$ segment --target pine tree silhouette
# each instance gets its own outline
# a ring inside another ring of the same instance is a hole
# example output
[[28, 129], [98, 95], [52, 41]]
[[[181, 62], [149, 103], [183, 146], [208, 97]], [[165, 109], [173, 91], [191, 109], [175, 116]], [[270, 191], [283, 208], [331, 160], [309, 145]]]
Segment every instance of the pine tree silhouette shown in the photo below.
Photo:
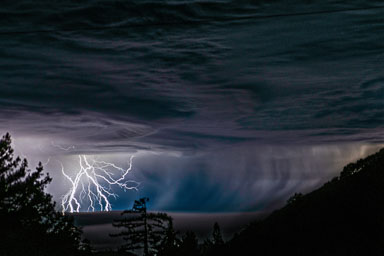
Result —
[[183, 235], [181, 244], [180, 245], [180, 254], [178, 255], [189, 256], [199, 256], [200, 254], [198, 240], [195, 233], [191, 231], [188, 231]]
[[74, 255], [80, 253], [78, 250], [81, 245], [80, 236], [82, 232], [73, 225], [73, 221], [55, 210], [55, 204], [52, 200], [52, 196], [43, 191], [51, 181], [51, 177], [43, 174], [43, 167], [40, 162], [35, 171], [28, 169], [28, 163], [26, 159], [22, 160], [18, 157], [14, 159], [11, 143], [11, 136], [7, 132], [0, 141], [0, 228], [1, 226], [0, 239], [1, 243], [0, 250], [0, 255]]
[[160, 249], [169, 228], [172, 224], [172, 220], [171, 217], [164, 213], [148, 213], [146, 203], [150, 200], [147, 198], [142, 198], [138, 200], [135, 200], [132, 210], [126, 210], [121, 214], [126, 216], [125, 217], [114, 221], [113, 226], [119, 228], [123, 228], [124, 230], [116, 234], [110, 234], [111, 237], [122, 237], [127, 242], [121, 247], [121, 251], [126, 252], [132, 252], [142, 250], [144, 255], [146, 256], [158, 253]]
[[224, 240], [223, 240], [219, 224], [216, 222], [215, 222], [213, 227], [213, 231], [212, 235], [213, 239], [213, 245], [216, 246], [220, 246], [224, 244]]
[[160, 256], [176, 256], [180, 255], [179, 252], [179, 247], [181, 242], [177, 235], [178, 232], [175, 231], [173, 225], [173, 221], [171, 217], [170, 217], [168, 226], [165, 231], [165, 235], [158, 249], [158, 251], [157, 255]]

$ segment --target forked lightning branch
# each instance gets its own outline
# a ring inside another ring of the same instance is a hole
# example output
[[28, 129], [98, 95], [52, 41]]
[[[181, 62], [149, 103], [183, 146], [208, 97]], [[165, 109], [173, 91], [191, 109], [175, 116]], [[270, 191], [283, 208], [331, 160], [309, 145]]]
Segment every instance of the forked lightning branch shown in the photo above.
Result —
[[132, 169], [133, 154], [129, 159], [129, 164], [127, 169], [122, 168], [112, 163], [104, 161], [100, 161], [85, 155], [79, 155], [79, 168], [74, 174], [70, 175], [61, 163], [61, 169], [62, 173], [71, 184], [69, 191], [63, 196], [61, 204], [63, 212], [78, 212], [86, 207], [87, 211], [93, 211], [97, 210], [104, 211], [109, 211], [113, 209], [109, 199], [112, 197], [116, 198], [117, 194], [113, 192], [113, 188], [116, 188], [124, 190], [137, 190], [139, 185], [136, 181], [127, 179], [127, 175]]

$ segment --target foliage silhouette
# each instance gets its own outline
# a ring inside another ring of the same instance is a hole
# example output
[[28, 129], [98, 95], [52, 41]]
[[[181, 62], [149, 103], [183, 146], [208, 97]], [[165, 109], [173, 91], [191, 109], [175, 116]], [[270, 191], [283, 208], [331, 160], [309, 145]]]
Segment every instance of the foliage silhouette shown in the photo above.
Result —
[[176, 231], [174, 230], [172, 218], [169, 218], [169, 224], [167, 228], [166, 229], [164, 237], [158, 249], [158, 251], [157, 255], [160, 256], [174, 256], [179, 255], [179, 247], [181, 242]]
[[198, 240], [195, 233], [190, 231], [187, 231], [182, 237], [181, 243], [179, 249], [179, 255], [188, 256], [198, 256], [200, 255], [200, 251], [199, 247]]
[[206, 255], [221, 254], [221, 251], [225, 243], [222, 237], [222, 236], [219, 224], [216, 221], [213, 226], [212, 237], [212, 239], [206, 239], [203, 244], [202, 249], [202, 255]]
[[301, 193], [295, 193], [294, 195], [287, 200], [287, 204], [291, 204], [298, 201], [302, 198], [303, 194]]
[[48, 255], [76, 255], [81, 254], [82, 247], [85, 251], [87, 247], [82, 244], [80, 240], [81, 231], [73, 225], [73, 221], [68, 217], [63, 215], [55, 210], [55, 204], [52, 200], [52, 196], [44, 192], [45, 187], [51, 182], [51, 178], [47, 175], [43, 175], [43, 167], [40, 162], [35, 171], [28, 169], [28, 164], [26, 159], [22, 160], [18, 157], [14, 159], [11, 143], [11, 136], [7, 132], [0, 141], [0, 225], [1, 229], [0, 236], [0, 255], [4, 256], [13, 255], [37, 255], [41, 256]]
[[174, 241], [170, 241], [171, 237], [168, 237], [168, 241], [164, 240], [167, 234], [173, 236], [174, 234], [172, 221], [171, 217], [164, 213], [148, 213], [146, 203], [150, 200], [147, 198], [142, 198], [139, 200], [135, 200], [132, 210], [125, 210], [121, 215], [129, 215], [114, 221], [113, 226], [119, 228], [124, 228], [124, 230], [116, 234], [109, 234], [113, 237], [123, 237], [126, 243], [122, 246], [120, 251], [125, 252], [134, 252], [139, 250], [143, 250], [143, 255], [146, 256], [156, 254], [162, 250], [162, 246], [170, 243], [174, 243]]
[[219, 224], [216, 222], [215, 222], [213, 227], [213, 231], [212, 235], [213, 239], [213, 245], [216, 246], [222, 246], [224, 244], [224, 240], [223, 240]]

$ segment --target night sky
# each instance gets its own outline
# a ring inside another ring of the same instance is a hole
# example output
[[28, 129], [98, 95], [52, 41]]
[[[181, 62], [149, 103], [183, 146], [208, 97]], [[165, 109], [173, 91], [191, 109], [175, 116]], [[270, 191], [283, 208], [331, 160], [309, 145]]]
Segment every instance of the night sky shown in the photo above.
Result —
[[[314, 15], [235, 20], [256, 11], [259, 16], [290, 12], [323, 10], [325, 6], [302, 4], [286, 8], [276, 3], [244, 4], [235, 8], [233, 3], [194, 6], [192, 2], [157, 6], [157, 11], [145, 11], [149, 7], [137, 5], [131, 8], [143, 8], [138, 15], [134, 9], [127, 15], [122, 15], [124, 8], [111, 7], [105, 0], [79, 6], [74, 2], [70, 4], [42, 5], [43, 11], [9, 2], [3, 7], [7, 12], [14, 11], [13, 21], [1, 28], [0, 41], [0, 132], [11, 132], [17, 154], [27, 157], [32, 168], [41, 160], [53, 179], [48, 189], [60, 206], [61, 197], [70, 189], [70, 183], [61, 172], [61, 163], [70, 176], [79, 170], [79, 154], [127, 168], [130, 156], [134, 155], [132, 169], [127, 177], [140, 183], [137, 191], [110, 187], [119, 197], [109, 197], [114, 211], [131, 207], [132, 200], [144, 196], [150, 197], [150, 209], [177, 212], [234, 212], [247, 211], [264, 212], [280, 206], [295, 192], [308, 192], [338, 174], [344, 165], [374, 152], [384, 145], [384, 111], [383, 32], [383, 9], [375, 9]], [[120, 29], [70, 30], [86, 26], [116, 26], [160, 21], [164, 16], [180, 25], [145, 25]], [[360, 7], [358, 0], [344, 5], [328, 5], [330, 9]], [[202, 19], [232, 18], [218, 22], [185, 23]], [[51, 32], [12, 34], [8, 31], [56, 30]]]

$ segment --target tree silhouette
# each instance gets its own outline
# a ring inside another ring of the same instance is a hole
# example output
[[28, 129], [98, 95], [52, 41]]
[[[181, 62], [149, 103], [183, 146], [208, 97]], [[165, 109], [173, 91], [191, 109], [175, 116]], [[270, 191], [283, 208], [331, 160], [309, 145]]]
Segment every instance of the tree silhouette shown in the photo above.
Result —
[[179, 238], [178, 240], [177, 233], [173, 227], [173, 221], [171, 217], [169, 217], [169, 224], [167, 228], [166, 229], [164, 237], [159, 247], [157, 255], [160, 256], [173, 256], [180, 255], [179, 252], [179, 247], [181, 242]]
[[43, 174], [43, 167], [40, 162], [35, 171], [28, 169], [28, 164], [26, 159], [22, 160], [18, 157], [14, 159], [11, 143], [11, 136], [7, 132], [0, 141], [0, 239], [1, 243], [0, 250], [0, 255], [72, 255], [77, 254], [81, 244], [80, 238], [81, 232], [73, 225], [73, 221], [69, 218], [55, 211], [55, 204], [52, 200], [52, 196], [43, 191], [51, 181], [51, 177]]
[[216, 222], [215, 222], [213, 227], [213, 231], [212, 235], [213, 239], [213, 245], [216, 246], [220, 246], [224, 244], [224, 240], [223, 240], [219, 224]]
[[189, 256], [196, 256], [200, 255], [200, 253], [198, 241], [194, 232], [188, 231], [183, 235], [181, 243], [179, 248], [180, 254], [178, 255]]
[[219, 224], [216, 221], [213, 226], [212, 237], [212, 239], [207, 238], [203, 243], [202, 252], [203, 255], [216, 255], [216, 254], [220, 255], [222, 248], [224, 245], [225, 244], [223, 239], [222, 236]]
[[298, 202], [301, 198], [302, 200], [303, 194], [301, 193], [295, 193], [294, 195], [287, 200], [287, 204], [291, 204], [295, 202]]
[[109, 234], [113, 237], [123, 237], [126, 243], [122, 246], [121, 250], [125, 252], [132, 252], [138, 250], [143, 250], [144, 256], [155, 254], [157, 254], [160, 249], [166, 235], [172, 225], [172, 219], [166, 213], [148, 213], [146, 203], [150, 200], [147, 198], [142, 198], [135, 201], [132, 210], [125, 210], [121, 215], [128, 215], [121, 219], [115, 220], [113, 224], [114, 227], [126, 229], [116, 234]]

